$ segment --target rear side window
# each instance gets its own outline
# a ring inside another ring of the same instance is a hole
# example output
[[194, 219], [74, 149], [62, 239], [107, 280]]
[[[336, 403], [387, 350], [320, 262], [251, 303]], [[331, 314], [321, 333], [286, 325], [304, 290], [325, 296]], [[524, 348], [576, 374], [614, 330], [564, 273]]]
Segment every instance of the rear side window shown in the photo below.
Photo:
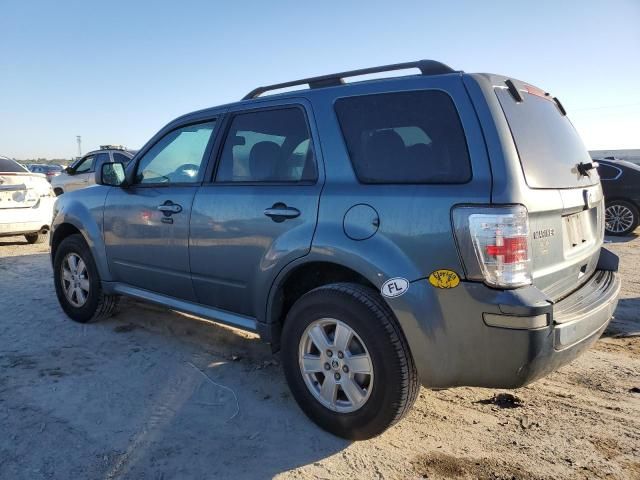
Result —
[[237, 114], [233, 119], [225, 141], [216, 178], [217, 182], [247, 182], [251, 183], [272, 182], [311, 182], [317, 180], [317, 168], [310, 135], [305, 115], [299, 107], [257, 111]]
[[518, 153], [527, 184], [533, 188], [572, 188], [596, 184], [600, 178], [595, 172], [587, 176], [580, 176], [577, 167], [578, 163], [590, 163], [592, 160], [579, 135], [567, 117], [563, 115], [552, 100], [525, 93], [523, 102], [517, 104], [506, 89], [497, 88], [496, 93], [509, 125]]
[[621, 170], [612, 166], [604, 164], [600, 164], [598, 168], [598, 172], [601, 180], [611, 180], [615, 179], [620, 176]]
[[448, 94], [434, 90], [427, 90], [342, 98], [336, 101], [335, 108], [355, 172], [361, 183], [402, 184], [434, 184], [467, 183], [471, 178], [471, 166], [465, 137], [456, 108]]

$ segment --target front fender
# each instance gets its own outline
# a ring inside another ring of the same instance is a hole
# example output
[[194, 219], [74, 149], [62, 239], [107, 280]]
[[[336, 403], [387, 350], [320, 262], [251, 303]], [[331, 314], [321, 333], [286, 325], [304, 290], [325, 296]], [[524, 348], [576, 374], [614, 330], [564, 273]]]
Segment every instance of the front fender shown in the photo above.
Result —
[[[103, 211], [107, 193], [110, 187], [100, 186], [94, 186], [88, 188], [64, 194], [57, 199], [54, 209], [54, 216], [51, 228], [51, 237], [52, 247], [56, 239], [56, 231], [65, 225], [71, 225], [82, 234], [92, 253], [100, 278], [104, 281], [110, 281], [111, 277], [106, 259], [106, 252], [103, 233]], [[52, 248], [52, 261], [54, 252]]]

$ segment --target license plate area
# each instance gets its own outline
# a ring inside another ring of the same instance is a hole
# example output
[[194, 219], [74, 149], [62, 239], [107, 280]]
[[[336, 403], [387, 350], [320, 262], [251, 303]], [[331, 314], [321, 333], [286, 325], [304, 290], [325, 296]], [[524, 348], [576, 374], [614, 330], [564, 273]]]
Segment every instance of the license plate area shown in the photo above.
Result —
[[593, 245], [596, 236], [595, 234], [597, 210], [593, 209], [569, 215], [563, 217], [564, 249], [565, 253], [572, 254], [579, 252]]
[[35, 204], [34, 200], [28, 198], [26, 190], [8, 190], [2, 191], [0, 188], [0, 209], [15, 208], [24, 208], [33, 206]]

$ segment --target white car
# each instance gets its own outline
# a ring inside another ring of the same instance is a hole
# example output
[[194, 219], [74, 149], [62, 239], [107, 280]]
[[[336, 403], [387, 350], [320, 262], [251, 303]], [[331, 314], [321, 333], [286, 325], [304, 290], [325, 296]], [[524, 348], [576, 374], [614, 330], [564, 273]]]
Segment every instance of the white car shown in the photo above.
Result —
[[134, 155], [136, 151], [129, 150], [122, 146], [118, 145], [102, 145], [99, 150], [89, 152], [83, 157], [75, 162], [69, 167], [65, 169], [61, 175], [55, 176], [50, 180], [55, 193], [58, 196], [64, 193], [88, 187], [95, 184], [95, 171], [100, 169], [103, 163], [118, 162], [126, 165]]
[[41, 243], [45, 241], [52, 219], [55, 194], [45, 175], [31, 172], [13, 160], [0, 156], [0, 237], [6, 236], [23, 235], [29, 243]]

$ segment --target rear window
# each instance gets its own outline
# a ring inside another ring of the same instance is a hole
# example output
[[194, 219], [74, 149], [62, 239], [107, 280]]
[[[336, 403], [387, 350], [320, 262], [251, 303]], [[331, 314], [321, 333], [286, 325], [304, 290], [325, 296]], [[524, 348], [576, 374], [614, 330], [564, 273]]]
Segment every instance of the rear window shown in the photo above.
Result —
[[0, 158], [0, 172], [13, 173], [21, 173], [28, 172], [28, 170], [20, 165], [16, 162], [9, 159]]
[[433, 184], [466, 183], [471, 179], [471, 166], [464, 133], [455, 107], [449, 95], [440, 91], [423, 91], [403, 92], [342, 98], [336, 101], [335, 108], [355, 172], [361, 183], [401, 184]]
[[563, 116], [554, 102], [528, 93], [523, 93], [524, 101], [518, 104], [506, 89], [498, 88], [496, 93], [506, 117], [519, 155], [522, 168], [527, 184], [533, 188], [571, 188], [595, 184], [600, 180], [595, 169], [590, 171], [590, 176], [581, 176], [576, 168], [580, 162], [590, 163], [592, 160], [579, 135], [567, 117]]

